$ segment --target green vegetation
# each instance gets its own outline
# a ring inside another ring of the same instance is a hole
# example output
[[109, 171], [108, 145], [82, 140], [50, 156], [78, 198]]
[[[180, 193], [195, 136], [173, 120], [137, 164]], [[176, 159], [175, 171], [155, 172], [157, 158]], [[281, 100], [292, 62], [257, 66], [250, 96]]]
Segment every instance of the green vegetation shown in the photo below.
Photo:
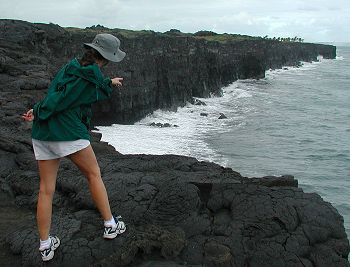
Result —
[[224, 43], [229, 42], [233, 42], [249, 40], [256, 40], [263, 39], [260, 37], [254, 37], [246, 35], [223, 33], [225, 34], [219, 34], [212, 31], [199, 31], [195, 33], [183, 33], [180, 31], [176, 29], [171, 29], [170, 31], [164, 32], [164, 34], [172, 36], [181, 37], [190, 37], [198, 39], [203, 39], [207, 41], [214, 41]]
[[277, 37], [269, 38], [267, 35], [262, 38], [272, 40], [284, 42], [304, 42], [304, 39], [301, 38], [296, 36], [292, 38], [293, 37], [288, 37], [284, 38], [282, 37]]
[[101, 25], [95, 25], [90, 27], [86, 27], [85, 29], [73, 27], [69, 27], [65, 28], [67, 31], [75, 33], [91, 32], [96, 33], [104, 32], [105, 33], [113, 33], [128, 38], [135, 38], [145, 36], [157, 35], [162, 34], [150, 30], [146, 30], [136, 31], [124, 29], [110, 29], [105, 27]]
[[225, 34], [220, 34], [209, 36], [203, 36], [193, 35], [195, 38], [200, 39], [204, 39], [208, 41], [215, 41], [223, 43], [230, 42], [235, 42], [251, 40], [260, 40], [263, 38], [259, 37], [254, 37], [246, 35], [235, 34], [231, 34], [223, 33]]
[[258, 40], [270, 40], [282, 42], [303, 42], [304, 40], [296, 36], [292, 38], [290, 37], [284, 38], [280, 37], [276, 37], [270, 38], [267, 35], [263, 37], [257, 37], [245, 35], [237, 34], [230, 34], [226, 33], [220, 34], [210, 31], [203, 30], [195, 33], [184, 33], [176, 29], [172, 29], [163, 33], [150, 30], [139, 30], [139, 31], [123, 29], [111, 29], [107, 28], [102, 25], [94, 25], [84, 29], [71, 27], [65, 28], [67, 31], [76, 32], [95, 32], [93, 33], [106, 32], [113, 33], [122, 36], [126, 38], [139, 38], [151, 36], [169, 36], [181, 38], [182, 37], [190, 37], [198, 39], [203, 39], [207, 41], [219, 42], [221, 43], [234, 42]]
[[215, 36], [219, 34], [211, 31], [199, 31], [195, 33], [192, 35], [197, 36]]

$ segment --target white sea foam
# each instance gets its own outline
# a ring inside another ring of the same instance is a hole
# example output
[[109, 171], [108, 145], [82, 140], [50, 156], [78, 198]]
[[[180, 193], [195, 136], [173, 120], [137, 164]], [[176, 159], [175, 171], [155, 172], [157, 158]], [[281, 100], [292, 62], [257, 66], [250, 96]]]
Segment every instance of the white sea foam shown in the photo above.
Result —
[[[102, 140], [108, 142], [112, 145], [120, 152], [126, 154], [177, 154], [189, 156], [194, 156], [201, 160], [207, 160], [214, 161], [216, 152], [209, 148], [203, 137], [207, 132], [220, 126], [215, 121], [219, 115], [215, 113], [215, 108], [210, 106], [196, 106], [189, 104], [187, 106], [178, 109], [178, 112], [163, 111], [159, 110], [150, 115], [133, 125], [122, 125], [116, 124], [109, 127], [97, 127], [103, 134]], [[158, 123], [170, 123], [179, 127], [165, 127], [161, 128], [148, 125], [153, 122]], [[208, 114], [207, 118], [199, 115], [204, 112]]]
[[[215, 162], [225, 165], [227, 161], [206, 143], [206, 138], [214, 136], [227, 131], [228, 125], [233, 123], [238, 126], [244, 122], [243, 113], [248, 110], [242, 111], [240, 106], [236, 111], [234, 100], [253, 97], [252, 92], [248, 90], [249, 85], [243, 83], [239, 81], [224, 88], [222, 97], [202, 98], [197, 98], [207, 104], [205, 105], [193, 105], [189, 103], [184, 107], [178, 108], [177, 112], [157, 110], [143, 119], [133, 125], [124, 125], [116, 124], [107, 127], [101, 126], [97, 127], [99, 131], [103, 133], [102, 140], [107, 142], [116, 148], [116, 150], [124, 154], [177, 154], [181, 155], [192, 156], [200, 160], [206, 160]], [[152, 123], [169, 123], [173, 127], [163, 127], [149, 126]], [[219, 119], [220, 113], [224, 113], [228, 119]], [[201, 112], [207, 114], [207, 116], [201, 116]]]
[[238, 81], [225, 88], [223, 88], [224, 95], [225, 94], [231, 94], [231, 97], [238, 99], [243, 98], [252, 97], [252, 94], [247, 91], [239, 87], [242, 87], [242, 83], [239, 82], [241, 81]]
[[318, 61], [306, 62], [301, 62], [301, 66], [286, 66], [280, 69], [271, 69], [266, 71], [265, 74], [265, 79], [275, 79], [276, 76], [287, 73], [303, 74], [304, 72], [305, 71], [312, 70], [318, 67], [318, 65], [328, 63], [330, 63], [334, 60], [330, 59], [325, 59], [321, 56], [318, 56]]

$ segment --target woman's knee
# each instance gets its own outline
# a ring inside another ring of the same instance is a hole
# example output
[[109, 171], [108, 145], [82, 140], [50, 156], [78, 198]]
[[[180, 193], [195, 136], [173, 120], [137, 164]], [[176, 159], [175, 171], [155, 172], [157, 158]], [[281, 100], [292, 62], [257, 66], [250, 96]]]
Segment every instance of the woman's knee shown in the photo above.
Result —
[[39, 192], [39, 196], [50, 197], [52, 198], [55, 192], [55, 187], [40, 186]]
[[85, 173], [85, 175], [89, 182], [92, 181], [99, 179], [101, 179], [101, 176], [100, 169], [97, 165], [95, 168], [91, 169]]

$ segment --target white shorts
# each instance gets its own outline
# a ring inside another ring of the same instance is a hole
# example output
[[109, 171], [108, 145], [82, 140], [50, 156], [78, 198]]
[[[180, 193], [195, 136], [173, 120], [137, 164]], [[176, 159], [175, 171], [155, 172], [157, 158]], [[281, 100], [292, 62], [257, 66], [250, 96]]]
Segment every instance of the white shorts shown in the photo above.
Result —
[[67, 156], [83, 149], [91, 145], [89, 140], [82, 139], [71, 141], [44, 141], [40, 140], [32, 139], [33, 149], [34, 149], [34, 153], [36, 160], [47, 160], [61, 158]]

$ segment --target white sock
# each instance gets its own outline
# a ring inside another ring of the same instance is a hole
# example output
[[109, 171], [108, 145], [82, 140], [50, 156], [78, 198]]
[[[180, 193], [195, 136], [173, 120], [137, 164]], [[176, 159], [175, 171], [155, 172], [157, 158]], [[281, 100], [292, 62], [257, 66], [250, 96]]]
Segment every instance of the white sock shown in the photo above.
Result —
[[115, 226], [116, 224], [114, 217], [112, 216], [113, 217], [109, 220], [104, 221], [104, 225], [107, 226]]
[[46, 240], [41, 240], [40, 238], [40, 248], [39, 248], [40, 250], [43, 249], [49, 248], [51, 244], [51, 240], [50, 237]]

